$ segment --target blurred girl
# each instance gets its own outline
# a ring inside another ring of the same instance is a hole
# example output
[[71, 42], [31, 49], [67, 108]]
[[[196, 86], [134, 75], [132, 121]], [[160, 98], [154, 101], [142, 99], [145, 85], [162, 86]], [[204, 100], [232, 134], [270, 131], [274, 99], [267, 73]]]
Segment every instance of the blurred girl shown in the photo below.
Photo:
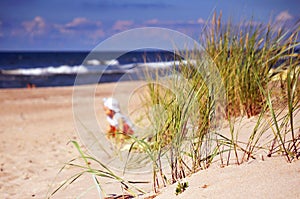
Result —
[[104, 110], [107, 117], [108, 118], [106, 118], [109, 124], [109, 128], [107, 130], [107, 138], [112, 139], [110, 138], [115, 138], [117, 142], [121, 141], [122, 142], [129, 137], [134, 134], [133, 127], [132, 123], [129, 121], [127, 117], [122, 114], [120, 110], [119, 103], [116, 99], [112, 98], [105, 98], [103, 99], [104, 105]]

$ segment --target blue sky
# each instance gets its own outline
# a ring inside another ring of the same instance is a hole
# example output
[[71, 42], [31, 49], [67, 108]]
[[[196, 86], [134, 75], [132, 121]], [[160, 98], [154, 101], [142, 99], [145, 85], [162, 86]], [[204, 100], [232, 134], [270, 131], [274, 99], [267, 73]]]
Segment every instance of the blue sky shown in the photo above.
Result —
[[271, 19], [276, 23], [286, 21], [296, 21], [300, 19], [300, 4], [299, 0], [247, 0], [211, 0], [151, 0], [72, 0], [0, 0], [0, 50], [89, 50], [95, 47], [98, 43], [115, 34], [132, 28], [153, 26], [173, 29], [184, 33], [196, 39], [201, 31], [201, 25], [211, 18], [213, 11], [222, 12], [225, 20], [231, 17], [235, 22], [248, 21], [253, 17], [255, 22], [266, 23]]

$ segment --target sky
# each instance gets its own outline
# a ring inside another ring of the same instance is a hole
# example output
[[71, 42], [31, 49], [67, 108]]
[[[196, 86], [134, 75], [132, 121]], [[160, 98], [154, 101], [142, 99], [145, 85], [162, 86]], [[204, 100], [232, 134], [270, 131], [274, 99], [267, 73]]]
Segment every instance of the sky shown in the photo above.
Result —
[[0, 0], [0, 51], [31, 50], [72, 50], [76, 51], [83, 50], [90, 50], [106, 39], [116, 34], [133, 28], [146, 27], [160, 27], [167, 28], [181, 32], [193, 38], [197, 39], [201, 33], [201, 27], [207, 23], [211, 18], [214, 11], [218, 13], [222, 12], [224, 21], [231, 19], [236, 23], [252, 20], [259, 23], [268, 23], [271, 19], [272, 23], [295, 22], [300, 19], [300, 0], [294, 0], [206, 0], [96, 0]]

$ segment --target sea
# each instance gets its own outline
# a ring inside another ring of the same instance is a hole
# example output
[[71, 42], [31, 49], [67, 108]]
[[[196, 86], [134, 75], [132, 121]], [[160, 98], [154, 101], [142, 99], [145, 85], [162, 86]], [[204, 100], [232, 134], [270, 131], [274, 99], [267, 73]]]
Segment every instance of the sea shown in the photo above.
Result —
[[[128, 52], [116, 51], [111, 52], [107, 51], [90, 52], [88, 51], [0, 51], [0, 89], [13, 88], [51, 87], [101, 83], [122, 81], [143, 79], [143, 71], [151, 69], [155, 70], [160, 69], [164, 70], [164, 75], [168, 75], [167, 71], [171, 68], [177, 68], [184, 59], [184, 58], [178, 54], [184, 55], [184, 52], [175, 53], [170, 51], [151, 49], [145, 49]], [[286, 57], [278, 60], [272, 67], [277, 67], [286, 61]], [[294, 53], [300, 55], [300, 48], [296, 48]], [[81, 81], [76, 81], [76, 78], [79, 76]]]
[[[11, 88], [53, 87], [60, 86], [71, 86], [81, 84], [88, 84], [121, 81], [125, 74], [129, 74], [135, 71], [145, 69], [145, 67], [158, 68], [164, 68], [172, 66], [178, 61], [178, 57], [174, 55], [174, 52], [146, 49], [148, 50], [142, 50], [127, 52], [99, 52], [77, 51], [23, 51], [16, 51], [0, 52], [0, 89]], [[78, 74], [85, 81], [75, 82], [75, 81]], [[132, 79], [138, 79], [139, 77], [133, 75]], [[95, 77], [100, 77], [98, 81], [95, 83]]]

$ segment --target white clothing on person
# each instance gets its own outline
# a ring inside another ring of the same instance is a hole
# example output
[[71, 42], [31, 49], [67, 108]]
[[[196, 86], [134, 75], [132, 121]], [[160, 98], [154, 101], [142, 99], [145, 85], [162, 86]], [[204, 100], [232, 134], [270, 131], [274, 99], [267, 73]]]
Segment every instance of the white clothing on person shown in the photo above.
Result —
[[120, 124], [120, 122], [126, 123], [133, 131], [134, 126], [133, 128], [133, 125], [129, 119], [125, 116], [119, 112], [116, 112], [112, 118], [108, 116], [106, 117], [108, 118], [106, 118], [109, 124], [114, 127], [118, 128]]

